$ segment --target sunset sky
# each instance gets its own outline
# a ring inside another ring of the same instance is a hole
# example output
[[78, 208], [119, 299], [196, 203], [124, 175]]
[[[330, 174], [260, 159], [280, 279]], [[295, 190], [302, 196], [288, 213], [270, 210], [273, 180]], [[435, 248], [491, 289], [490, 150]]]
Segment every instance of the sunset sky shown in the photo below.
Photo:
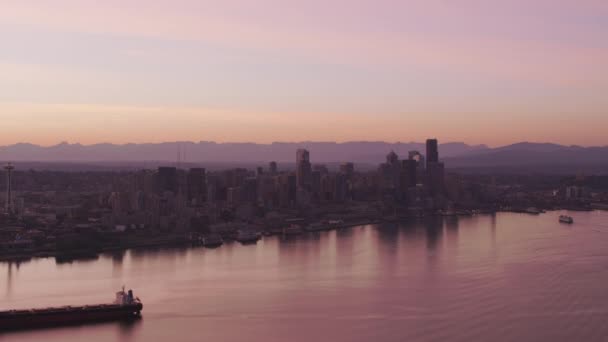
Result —
[[102, 142], [155, 142], [180, 140], [234, 142], [385, 140], [390, 141], [420, 141], [431, 135], [443, 141], [462, 141], [473, 144], [501, 145], [519, 141], [544, 141], [584, 145], [608, 145], [608, 0], [318, 0], [124, 1], [52, 0], [46, 1], [0, 0], [0, 145], [27, 142], [50, 145], [65, 141], [87, 144]]

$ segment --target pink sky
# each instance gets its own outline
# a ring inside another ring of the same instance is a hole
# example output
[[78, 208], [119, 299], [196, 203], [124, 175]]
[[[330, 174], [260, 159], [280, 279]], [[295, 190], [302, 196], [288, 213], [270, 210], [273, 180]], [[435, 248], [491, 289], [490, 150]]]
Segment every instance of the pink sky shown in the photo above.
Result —
[[483, 1], [479, 0], [441, 1], [236, 1], [23, 1], [3, 0], [0, 15], [0, 38], [5, 46], [0, 52], [0, 111], [5, 129], [0, 136], [0, 145], [26, 141], [47, 145], [65, 140], [82, 143], [181, 140], [251, 141], [258, 142], [313, 140], [368, 140], [409, 141], [437, 135], [441, 140], [498, 145], [524, 140], [587, 145], [607, 145], [608, 110], [608, 3], [604, 1]]

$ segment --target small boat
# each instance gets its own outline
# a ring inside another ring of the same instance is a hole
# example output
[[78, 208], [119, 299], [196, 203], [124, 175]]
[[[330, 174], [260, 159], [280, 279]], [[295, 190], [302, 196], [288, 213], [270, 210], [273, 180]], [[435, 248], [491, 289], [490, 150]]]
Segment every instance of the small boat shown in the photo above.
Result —
[[245, 230], [239, 230], [237, 233], [236, 240], [241, 243], [244, 244], [255, 243], [261, 238], [261, 234], [259, 234], [255, 231], [247, 229], [243, 229]]
[[542, 211], [535, 207], [530, 207], [526, 209], [525, 208], [525, 212], [529, 214], [537, 215], [541, 213], [542, 213]]
[[574, 221], [572, 217], [567, 215], [560, 215], [559, 220], [559, 222], [564, 223], [572, 224]]

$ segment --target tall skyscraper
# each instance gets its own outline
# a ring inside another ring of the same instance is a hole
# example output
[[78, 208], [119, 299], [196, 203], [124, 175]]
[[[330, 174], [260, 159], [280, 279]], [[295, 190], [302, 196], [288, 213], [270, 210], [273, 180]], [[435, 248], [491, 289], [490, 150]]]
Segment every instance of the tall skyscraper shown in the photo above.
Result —
[[159, 167], [157, 175], [157, 187], [158, 191], [162, 193], [166, 191], [172, 192], [177, 195], [178, 191], [178, 182], [177, 167]]
[[298, 149], [296, 152], [296, 162], [307, 161], [309, 162], [310, 160], [310, 154], [308, 150], [304, 149]]
[[298, 187], [309, 191], [311, 190], [312, 182], [312, 166], [310, 162], [310, 155], [308, 150], [302, 149], [298, 149], [296, 153], [296, 179]]
[[426, 144], [426, 158], [427, 168], [429, 164], [430, 163], [435, 163], [439, 162], [438, 146], [438, 142], [437, 139], [427, 139]]
[[14, 166], [10, 163], [9, 163], [3, 168], [6, 170], [7, 174], [6, 178], [7, 182], [6, 189], [6, 200], [5, 204], [6, 208], [6, 213], [11, 214], [13, 213], [12, 192], [12, 171], [14, 170]]
[[428, 139], [426, 143], [427, 156], [426, 165], [427, 165], [426, 170], [427, 185], [431, 195], [435, 196], [439, 195], [444, 192], [444, 175], [445, 173], [444, 168], [444, 164], [439, 162], [439, 158], [438, 145], [437, 139]]

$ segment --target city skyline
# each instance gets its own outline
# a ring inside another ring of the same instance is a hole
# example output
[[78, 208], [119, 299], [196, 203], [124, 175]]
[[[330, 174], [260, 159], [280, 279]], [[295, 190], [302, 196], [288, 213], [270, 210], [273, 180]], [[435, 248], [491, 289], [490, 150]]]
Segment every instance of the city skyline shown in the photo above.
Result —
[[303, 341], [596, 341], [608, 336], [608, 299], [602, 286], [608, 278], [608, 134], [608, 0], [0, 0], [0, 275], [0, 340], [23, 341], [262, 341], [266, 342]]
[[601, 1], [515, 1], [421, 2], [372, 1], [292, 2], [265, 0], [254, 4], [236, 0], [219, 3], [194, 1], [118, 2], [91, 3], [60, 0], [52, 2], [4, 1], [0, 17], [0, 36], [5, 47], [0, 54], [0, 111], [5, 129], [0, 138], [0, 146], [24, 141], [49, 146], [65, 140], [85, 144], [102, 143], [136, 143], [184, 140], [245, 141], [264, 143], [275, 141], [423, 140], [434, 134], [443, 140], [498, 146], [520, 141], [532, 141], [593, 146], [608, 144], [601, 128], [608, 125], [606, 91], [608, 87], [608, 49], [604, 37], [608, 14], [608, 4]]

